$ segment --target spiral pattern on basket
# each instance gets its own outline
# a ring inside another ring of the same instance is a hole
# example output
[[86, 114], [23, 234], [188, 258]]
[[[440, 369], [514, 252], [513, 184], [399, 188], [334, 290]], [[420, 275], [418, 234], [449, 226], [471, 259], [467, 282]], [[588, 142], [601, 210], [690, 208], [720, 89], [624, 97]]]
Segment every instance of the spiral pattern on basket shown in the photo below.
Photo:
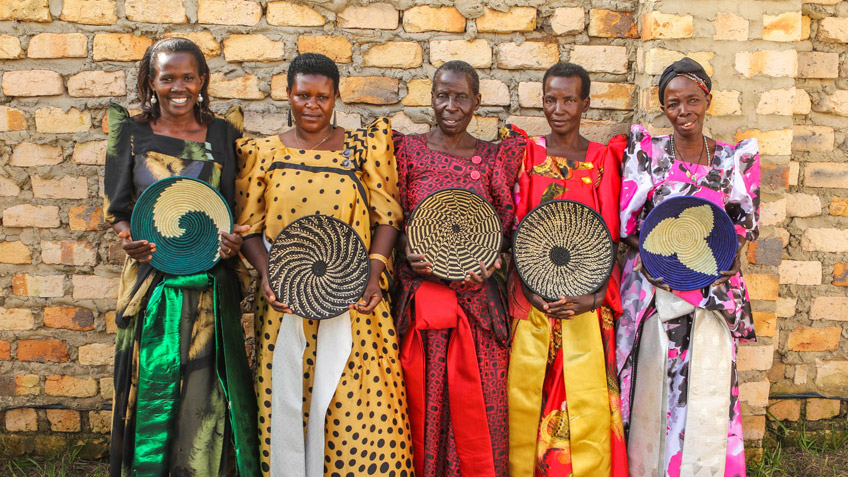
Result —
[[152, 254], [151, 265], [158, 270], [175, 275], [186, 275], [208, 270], [220, 260], [220, 231], [231, 232], [233, 223], [229, 208], [219, 192], [201, 180], [187, 177], [169, 177], [156, 182], [145, 189], [135, 205], [131, 220], [131, 234], [134, 240], [145, 240], [156, 244], [157, 250]]
[[410, 248], [415, 254], [423, 254], [432, 265], [433, 275], [450, 280], [464, 280], [468, 271], [481, 272], [480, 260], [488, 267], [492, 265], [498, 257], [503, 240], [500, 221], [494, 208], [489, 202], [473, 192], [463, 189], [442, 189], [426, 197], [413, 211], [407, 226], [407, 232]]
[[568, 200], [556, 200], [541, 204], [528, 213], [519, 225], [514, 238], [513, 251], [514, 262], [521, 278], [530, 290], [547, 300], [558, 300], [560, 296], [576, 296], [595, 292], [608, 278], [613, 265], [614, 255], [613, 243], [603, 219], [591, 208], [583, 204]]
[[268, 269], [271, 286], [279, 301], [288, 305], [296, 315], [311, 319], [325, 319], [340, 315], [362, 296], [368, 281], [369, 273], [368, 252], [362, 240], [352, 227], [338, 219], [323, 215], [310, 215], [295, 220], [283, 229], [273, 243], [268, 255]]
[[676, 253], [679, 261], [685, 266], [695, 271], [711, 275], [718, 274], [717, 263], [706, 241], [713, 228], [713, 214], [709, 205], [704, 205], [696, 207], [691, 207], [683, 211], [677, 218], [669, 217], [662, 220], [650, 231], [643, 245], [645, 249], [652, 253], [668, 256]]

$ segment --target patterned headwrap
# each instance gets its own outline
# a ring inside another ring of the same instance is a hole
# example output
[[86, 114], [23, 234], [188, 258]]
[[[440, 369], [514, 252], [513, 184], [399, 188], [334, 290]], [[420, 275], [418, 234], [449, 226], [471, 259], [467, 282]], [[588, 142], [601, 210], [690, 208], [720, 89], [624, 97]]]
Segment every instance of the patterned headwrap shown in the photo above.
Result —
[[706, 94], [710, 93], [712, 84], [710, 78], [704, 69], [700, 64], [688, 57], [684, 57], [668, 66], [663, 73], [660, 78], [658, 91], [660, 103], [664, 105], [664, 93], [669, 83], [676, 77], [684, 77], [691, 80], [697, 84]]

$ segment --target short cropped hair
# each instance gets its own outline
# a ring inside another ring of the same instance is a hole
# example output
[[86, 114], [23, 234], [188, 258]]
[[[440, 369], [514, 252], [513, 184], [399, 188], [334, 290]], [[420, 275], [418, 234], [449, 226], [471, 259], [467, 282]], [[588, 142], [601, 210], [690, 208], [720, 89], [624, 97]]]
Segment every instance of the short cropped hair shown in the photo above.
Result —
[[287, 87], [291, 89], [298, 74], [305, 75], [315, 75], [327, 77], [332, 80], [335, 92], [339, 93], [340, 75], [339, 70], [335, 62], [325, 55], [317, 53], [303, 53], [294, 58], [289, 66], [287, 74]]
[[451, 60], [438, 67], [434, 74], [433, 88], [435, 88], [436, 81], [442, 71], [449, 71], [466, 75], [470, 83], [473, 94], [475, 95], [479, 94], [480, 86], [479, 76], [475, 69], [467, 62], [459, 60]]
[[543, 80], [543, 94], [547, 86], [547, 78], [552, 77], [579, 78], [581, 82], [581, 89], [580, 93], [581, 99], [585, 99], [589, 97], [590, 93], [590, 87], [591, 81], [587, 72], [582, 66], [573, 63], [561, 62], [552, 66], [544, 73]]

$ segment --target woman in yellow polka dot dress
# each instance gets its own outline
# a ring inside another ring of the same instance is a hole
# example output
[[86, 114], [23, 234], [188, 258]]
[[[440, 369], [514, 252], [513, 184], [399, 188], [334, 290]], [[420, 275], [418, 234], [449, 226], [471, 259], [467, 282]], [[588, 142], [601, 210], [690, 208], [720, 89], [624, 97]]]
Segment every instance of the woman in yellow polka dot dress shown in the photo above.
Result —
[[[338, 68], [327, 56], [305, 53], [292, 60], [288, 74], [288, 96], [296, 126], [283, 134], [257, 140], [243, 139], [236, 143], [240, 169], [236, 184], [236, 220], [251, 227], [241, 248], [262, 279], [256, 296], [257, 372], [261, 466], [264, 476], [328, 476], [371, 475], [403, 477], [412, 475], [411, 441], [397, 339], [388, 303], [383, 299], [387, 289], [391, 252], [401, 220], [390, 121], [381, 117], [366, 128], [350, 131], [331, 125], [339, 82]], [[319, 321], [297, 316], [271, 292], [266, 264], [268, 247], [287, 224], [311, 213], [331, 216], [352, 225], [370, 251], [370, 276], [363, 298], [340, 316]]]

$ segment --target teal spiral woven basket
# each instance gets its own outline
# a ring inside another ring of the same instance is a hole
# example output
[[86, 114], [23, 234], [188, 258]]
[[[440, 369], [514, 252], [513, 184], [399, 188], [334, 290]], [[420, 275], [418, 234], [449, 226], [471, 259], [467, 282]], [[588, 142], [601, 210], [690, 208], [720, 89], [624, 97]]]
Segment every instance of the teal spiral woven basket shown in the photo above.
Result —
[[188, 177], [169, 177], [156, 182], [145, 189], [135, 204], [131, 219], [131, 232], [133, 240], [146, 240], [156, 245], [156, 251], [152, 255], [151, 265], [162, 272], [173, 275], [189, 275], [211, 269], [220, 259], [220, 231], [232, 233], [233, 227], [232, 213], [225, 200], [219, 192], [202, 180]]

